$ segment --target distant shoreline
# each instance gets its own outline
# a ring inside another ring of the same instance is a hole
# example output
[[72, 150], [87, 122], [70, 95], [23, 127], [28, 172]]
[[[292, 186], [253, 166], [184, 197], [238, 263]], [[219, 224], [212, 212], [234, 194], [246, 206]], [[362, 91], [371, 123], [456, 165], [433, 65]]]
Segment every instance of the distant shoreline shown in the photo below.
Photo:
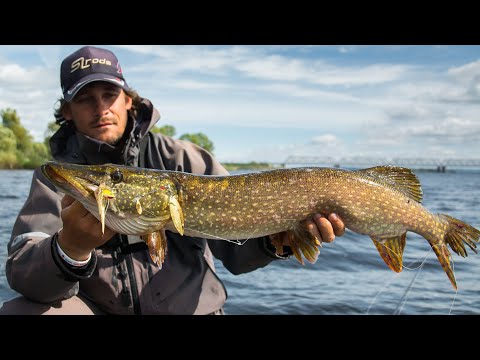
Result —
[[225, 162], [221, 164], [229, 171], [246, 170], [267, 170], [282, 167], [278, 165], [265, 162], [257, 162], [239, 163], [229, 162]]
[[33, 171], [36, 169], [32, 168], [1, 168], [0, 166], [0, 170], [13, 171]]

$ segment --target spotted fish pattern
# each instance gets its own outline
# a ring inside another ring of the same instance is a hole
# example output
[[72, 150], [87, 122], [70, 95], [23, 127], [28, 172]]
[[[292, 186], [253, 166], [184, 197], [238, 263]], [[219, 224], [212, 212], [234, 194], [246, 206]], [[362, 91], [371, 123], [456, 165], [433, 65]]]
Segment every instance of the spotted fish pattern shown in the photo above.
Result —
[[[318, 167], [279, 169], [261, 172], [224, 176], [198, 175], [182, 172], [135, 168], [111, 164], [91, 166], [49, 162], [42, 167], [44, 173], [56, 186], [78, 199], [91, 212], [100, 219], [103, 211], [106, 225], [110, 228], [124, 234], [144, 236], [151, 249], [152, 260], [159, 246], [158, 232], [167, 229], [188, 235], [221, 240], [237, 240], [253, 238], [287, 231], [295, 256], [303, 263], [301, 253], [310, 262], [316, 262], [320, 242], [301, 226], [300, 222], [316, 213], [328, 214], [334, 212], [340, 216], [347, 228], [357, 233], [370, 236], [381, 257], [392, 270], [399, 272], [403, 269], [402, 258], [408, 230], [424, 237], [431, 246], [452, 284], [456, 289], [456, 282], [451, 265], [451, 256], [447, 244], [457, 255], [467, 256], [465, 244], [475, 252], [480, 233], [478, 229], [445, 214], [431, 214], [421, 203], [423, 194], [419, 180], [410, 169], [401, 167], [381, 166], [353, 171], [343, 169]], [[162, 257], [157, 257], [156, 262], [163, 261]]]

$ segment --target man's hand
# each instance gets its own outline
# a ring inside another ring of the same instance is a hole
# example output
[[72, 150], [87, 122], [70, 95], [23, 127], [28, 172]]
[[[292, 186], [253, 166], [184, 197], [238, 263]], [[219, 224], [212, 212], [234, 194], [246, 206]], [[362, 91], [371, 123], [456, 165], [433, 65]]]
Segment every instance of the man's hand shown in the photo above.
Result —
[[[345, 232], [345, 225], [338, 215], [331, 213], [327, 218], [321, 214], [317, 213], [310, 219], [303, 220], [302, 223], [308, 231], [318, 239], [320, 243], [325, 242], [329, 243], [333, 242], [336, 236], [342, 236]], [[287, 232], [280, 232], [282, 233], [270, 235], [270, 239], [276, 242], [280, 242], [284, 246], [290, 246], [290, 242], [288, 237]]]
[[338, 215], [334, 213], [330, 214], [327, 218], [321, 214], [316, 213], [313, 217], [313, 219], [307, 219], [302, 222], [308, 231], [318, 239], [321, 243], [324, 242], [330, 243], [334, 241], [335, 236], [342, 236], [345, 232], [345, 226], [343, 222]]
[[102, 245], [114, 236], [115, 232], [105, 226], [105, 233], [102, 235], [101, 227], [101, 223], [90, 213], [84, 208], [82, 204], [69, 195], [65, 195], [62, 199], [61, 203], [62, 209], [61, 214], [61, 218], [63, 222], [63, 228], [58, 235], [58, 242], [61, 248], [70, 258], [80, 261], [88, 259], [91, 252], [97, 247]]

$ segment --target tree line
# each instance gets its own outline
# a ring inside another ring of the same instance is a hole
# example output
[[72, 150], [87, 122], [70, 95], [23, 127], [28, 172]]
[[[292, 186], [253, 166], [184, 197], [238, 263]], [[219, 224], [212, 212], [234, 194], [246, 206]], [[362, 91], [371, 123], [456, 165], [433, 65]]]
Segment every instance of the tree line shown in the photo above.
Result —
[[[59, 126], [55, 121], [49, 122], [44, 133], [44, 142], [36, 142], [33, 137], [29, 132], [21, 123], [20, 118], [15, 109], [7, 108], [0, 111], [0, 115], [2, 119], [0, 126], [0, 168], [7, 169], [33, 169], [52, 159], [49, 143], [51, 136], [58, 130]], [[213, 154], [214, 148], [214, 143], [204, 134], [200, 132], [182, 134], [179, 139], [186, 140], [196, 144], [204, 148], [208, 151]], [[152, 132], [159, 133], [172, 137], [176, 136], [176, 129], [171, 125], [162, 125], [164, 126], [152, 128]]]

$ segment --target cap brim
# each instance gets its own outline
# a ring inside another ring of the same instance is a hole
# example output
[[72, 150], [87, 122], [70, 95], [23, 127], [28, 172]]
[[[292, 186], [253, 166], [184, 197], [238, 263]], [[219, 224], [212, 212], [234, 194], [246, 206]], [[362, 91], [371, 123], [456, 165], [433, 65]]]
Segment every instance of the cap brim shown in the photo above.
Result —
[[65, 101], [70, 102], [75, 96], [78, 92], [80, 90], [86, 85], [92, 82], [98, 81], [102, 81], [111, 83], [120, 87], [128, 91], [130, 89], [127, 84], [124, 80], [109, 74], [94, 73], [96, 74], [91, 74], [84, 77], [78, 81], [69, 89], [63, 93]]

